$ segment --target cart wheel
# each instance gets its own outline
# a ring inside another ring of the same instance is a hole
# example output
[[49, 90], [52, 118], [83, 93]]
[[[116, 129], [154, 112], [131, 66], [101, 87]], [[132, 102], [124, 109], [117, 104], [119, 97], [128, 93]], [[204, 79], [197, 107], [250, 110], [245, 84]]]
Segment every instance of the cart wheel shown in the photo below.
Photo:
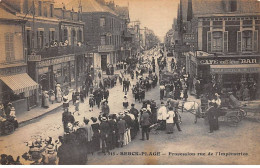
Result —
[[239, 117], [235, 116], [229, 116], [227, 119], [230, 127], [231, 126], [237, 126], [238, 122], [240, 121]]
[[242, 109], [240, 109], [240, 113], [242, 114], [243, 120], [247, 115], [247, 111], [246, 111]]

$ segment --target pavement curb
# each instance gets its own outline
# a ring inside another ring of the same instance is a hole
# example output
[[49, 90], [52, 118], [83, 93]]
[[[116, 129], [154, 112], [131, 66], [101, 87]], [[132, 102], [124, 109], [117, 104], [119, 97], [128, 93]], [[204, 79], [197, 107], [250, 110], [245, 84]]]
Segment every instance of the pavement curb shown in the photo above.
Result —
[[[61, 107], [62, 107], [63, 104], [60, 105], [50, 110], [45, 112], [46, 113], [43, 113], [32, 118], [19, 122], [17, 123], [20, 125], [22, 125], [28, 122], [36, 119], [44, 116], [48, 114]], [[73, 100], [68, 101], [70, 102]]]

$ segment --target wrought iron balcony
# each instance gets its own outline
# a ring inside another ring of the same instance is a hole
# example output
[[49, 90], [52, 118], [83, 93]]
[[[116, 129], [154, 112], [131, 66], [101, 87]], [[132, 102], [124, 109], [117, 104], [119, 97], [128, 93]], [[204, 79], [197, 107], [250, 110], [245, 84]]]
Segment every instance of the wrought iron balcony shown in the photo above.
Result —
[[[47, 47], [40, 49], [35, 49], [36, 56], [37, 55], [41, 55], [42, 60], [43, 59], [55, 57], [60, 56], [74, 54], [84, 54], [86, 52], [87, 48], [85, 45], [80, 45], [82, 46], [59, 46], [51, 47]], [[33, 50], [32, 49], [28, 51], [30, 52], [29, 53]]]

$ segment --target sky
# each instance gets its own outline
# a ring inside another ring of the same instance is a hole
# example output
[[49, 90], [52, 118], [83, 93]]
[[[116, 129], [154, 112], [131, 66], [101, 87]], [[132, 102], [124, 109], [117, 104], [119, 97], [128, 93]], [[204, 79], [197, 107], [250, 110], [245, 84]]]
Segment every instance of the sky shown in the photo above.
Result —
[[114, 0], [115, 4], [119, 5], [120, 6], [127, 6], [127, 5], [129, 1], [129, 5], [130, 19], [132, 21], [139, 20], [141, 23], [141, 27], [146, 27], [153, 30], [154, 32], [160, 39], [162, 41], [167, 32], [172, 28], [173, 20], [175, 18], [177, 18], [177, 12], [179, 0]]
[[[180, 0], [114, 0], [115, 4], [121, 6], [127, 6], [129, 2], [130, 21], [134, 21], [139, 20], [142, 28], [146, 27], [154, 31], [155, 35], [159, 37], [162, 42], [164, 38], [164, 37], [168, 31], [172, 28], [173, 20], [175, 18], [177, 18], [177, 14], [178, 4]], [[70, 1], [72, 0], [55, 0], [61, 2], [65, 2], [65, 4]], [[104, 0], [108, 2], [112, 0]]]

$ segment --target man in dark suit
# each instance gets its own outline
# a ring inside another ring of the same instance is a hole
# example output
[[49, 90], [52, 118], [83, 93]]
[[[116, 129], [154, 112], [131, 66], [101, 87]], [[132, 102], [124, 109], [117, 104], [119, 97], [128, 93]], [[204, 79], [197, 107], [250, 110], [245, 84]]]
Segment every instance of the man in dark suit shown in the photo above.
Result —
[[150, 122], [150, 116], [148, 112], [147, 113], [147, 109], [143, 108], [142, 110], [143, 112], [142, 116], [141, 114], [140, 122], [142, 129], [142, 139], [140, 140], [145, 140], [144, 138], [144, 134], [146, 134], [146, 137], [148, 141], [149, 139], [149, 130], [150, 132], [149, 128], [151, 123]]
[[119, 119], [117, 123], [118, 134], [119, 140], [118, 138], [119, 142], [119, 146], [122, 147], [123, 147], [124, 141], [124, 135], [126, 131], [126, 122], [127, 121], [123, 120], [123, 113], [120, 113], [119, 115]]
[[106, 151], [109, 152], [109, 147], [110, 149], [108, 141], [109, 133], [111, 132], [110, 130], [110, 126], [108, 122], [106, 117], [102, 117], [101, 119], [100, 130], [101, 137], [102, 147], [102, 152], [105, 153]]
[[216, 120], [218, 120], [217, 117], [218, 117], [217, 114], [217, 108], [215, 107], [213, 102], [210, 102], [209, 105], [209, 107], [207, 111], [209, 123], [210, 129], [209, 133], [213, 133], [214, 130], [218, 130], [216, 128], [216, 122], [217, 124]]

